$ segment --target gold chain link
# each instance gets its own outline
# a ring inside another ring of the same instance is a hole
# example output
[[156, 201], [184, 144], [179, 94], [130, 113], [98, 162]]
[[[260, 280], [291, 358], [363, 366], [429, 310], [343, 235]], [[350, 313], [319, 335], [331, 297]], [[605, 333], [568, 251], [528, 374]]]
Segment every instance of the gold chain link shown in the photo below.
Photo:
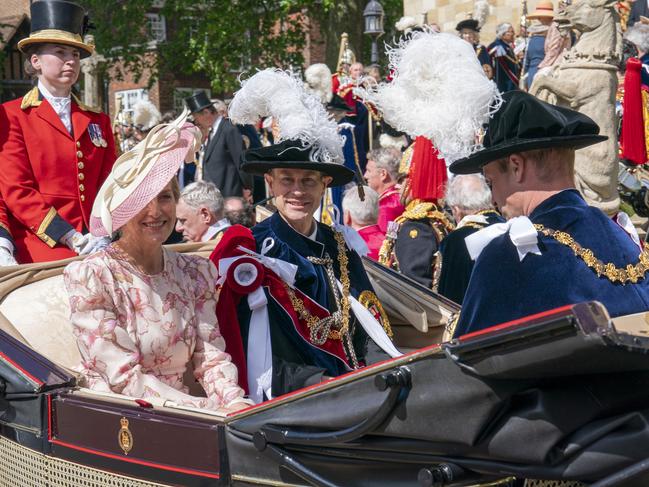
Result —
[[645, 278], [645, 274], [649, 269], [649, 253], [645, 247], [639, 255], [639, 261], [634, 265], [629, 264], [624, 268], [618, 268], [612, 263], [604, 263], [595, 256], [592, 250], [584, 248], [578, 243], [568, 233], [546, 228], [540, 224], [534, 224], [535, 228], [545, 236], [552, 238], [559, 243], [571, 249], [575, 255], [580, 258], [596, 273], [598, 277], [604, 277], [614, 283], [618, 282], [624, 284], [630, 282], [635, 284], [640, 280]]

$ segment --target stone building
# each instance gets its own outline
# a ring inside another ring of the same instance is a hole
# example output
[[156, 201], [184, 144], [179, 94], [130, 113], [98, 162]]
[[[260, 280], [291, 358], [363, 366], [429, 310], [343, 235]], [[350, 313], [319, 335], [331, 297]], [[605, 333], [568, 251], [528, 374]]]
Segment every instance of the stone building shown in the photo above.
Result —
[[[525, 0], [438, 0], [404, 0], [404, 15], [411, 16], [419, 20], [424, 20], [429, 23], [437, 23], [444, 32], [453, 32], [457, 23], [473, 15], [476, 3], [488, 1], [489, 6], [489, 13], [481, 31], [481, 42], [488, 45], [495, 37], [496, 25], [502, 22], [509, 22], [513, 24], [517, 33], [518, 32]], [[531, 0], [526, 4], [529, 12], [534, 10], [537, 0]]]

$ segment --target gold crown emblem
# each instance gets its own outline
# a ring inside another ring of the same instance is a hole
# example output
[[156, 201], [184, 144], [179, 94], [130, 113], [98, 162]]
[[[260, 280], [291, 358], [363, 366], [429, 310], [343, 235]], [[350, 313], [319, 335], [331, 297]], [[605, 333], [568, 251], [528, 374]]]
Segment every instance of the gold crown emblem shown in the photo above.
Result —
[[118, 433], [118, 445], [120, 447], [126, 456], [129, 452], [133, 447], [133, 437], [128, 427], [129, 425], [129, 420], [123, 416], [120, 420], [121, 427]]

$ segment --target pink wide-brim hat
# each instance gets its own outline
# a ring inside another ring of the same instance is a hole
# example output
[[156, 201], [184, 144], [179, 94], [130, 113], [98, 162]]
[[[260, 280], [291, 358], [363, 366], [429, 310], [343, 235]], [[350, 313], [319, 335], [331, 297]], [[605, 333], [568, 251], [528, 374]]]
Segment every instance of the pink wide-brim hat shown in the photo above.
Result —
[[90, 219], [90, 232], [95, 236], [110, 236], [135, 216], [160, 193], [176, 174], [190, 151], [197, 152], [200, 146], [201, 135], [197, 127], [186, 121], [189, 112], [185, 111], [179, 118], [170, 123], [155, 126], [144, 139], [129, 151], [121, 155], [116, 161], [108, 177], [101, 187], [94, 202]]

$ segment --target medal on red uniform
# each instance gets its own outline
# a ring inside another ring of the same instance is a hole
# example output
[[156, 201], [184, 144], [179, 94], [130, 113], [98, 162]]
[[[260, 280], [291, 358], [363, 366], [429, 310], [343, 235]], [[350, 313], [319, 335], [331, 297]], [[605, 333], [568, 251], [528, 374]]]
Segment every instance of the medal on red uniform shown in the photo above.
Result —
[[100, 125], [92, 122], [88, 127], [88, 131], [92, 142], [96, 147], [107, 147], [107, 143], [103, 136], [103, 134]]

